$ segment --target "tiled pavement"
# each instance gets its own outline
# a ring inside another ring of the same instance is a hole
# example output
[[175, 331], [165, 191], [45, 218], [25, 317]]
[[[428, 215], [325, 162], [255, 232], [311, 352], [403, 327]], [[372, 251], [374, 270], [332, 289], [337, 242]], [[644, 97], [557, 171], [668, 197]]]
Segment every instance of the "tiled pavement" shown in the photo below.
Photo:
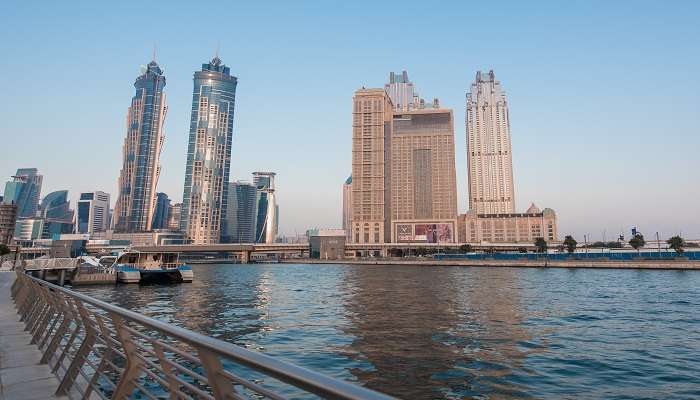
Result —
[[32, 400], [66, 398], [53, 395], [60, 384], [58, 379], [52, 374], [48, 365], [39, 364], [41, 354], [36, 345], [30, 344], [31, 337], [24, 329], [24, 324], [19, 321], [19, 316], [10, 295], [10, 288], [15, 278], [15, 272], [0, 272], [0, 400]]

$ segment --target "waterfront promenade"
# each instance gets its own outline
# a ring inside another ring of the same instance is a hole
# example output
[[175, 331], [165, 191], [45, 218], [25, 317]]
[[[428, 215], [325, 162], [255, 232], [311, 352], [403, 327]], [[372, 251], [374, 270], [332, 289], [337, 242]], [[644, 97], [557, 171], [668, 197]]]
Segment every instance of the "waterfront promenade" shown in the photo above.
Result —
[[662, 270], [700, 270], [700, 261], [694, 260], [634, 260], [624, 261], [592, 259], [554, 260], [539, 259], [535, 260], [519, 259], [507, 260], [485, 259], [441, 259], [441, 260], [429, 258], [420, 259], [416, 258], [387, 258], [365, 259], [350, 259], [337, 260], [305, 259], [284, 259], [279, 261], [284, 263], [335, 264], [370, 265], [385, 265], [389, 266], [396, 265], [413, 265], [429, 267], [434, 266], [494, 267], [529, 268], [555, 268], [578, 269], [582, 268], [601, 269], [639, 269]]
[[0, 400], [18, 400], [63, 399], [54, 395], [59, 385], [59, 381], [52, 373], [48, 365], [40, 364], [41, 354], [36, 345], [30, 343], [32, 338], [30, 334], [26, 332], [24, 323], [22, 323], [10, 295], [10, 288], [15, 279], [15, 272], [0, 272]]

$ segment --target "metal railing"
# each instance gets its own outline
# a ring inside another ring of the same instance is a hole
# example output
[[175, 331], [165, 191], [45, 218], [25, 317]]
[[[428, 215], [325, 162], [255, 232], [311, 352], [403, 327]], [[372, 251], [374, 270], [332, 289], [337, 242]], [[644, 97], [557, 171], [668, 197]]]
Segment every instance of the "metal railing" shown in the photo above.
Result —
[[238, 346], [162, 322], [27, 275], [18, 270], [17, 278], [12, 287], [12, 294], [21, 318], [32, 337], [32, 343], [37, 345], [43, 354], [41, 362], [49, 365], [60, 381], [56, 394], [85, 399], [167, 398], [172, 399], [255, 399], [318, 398], [343, 399], [392, 399], [386, 395], [314, 372]]

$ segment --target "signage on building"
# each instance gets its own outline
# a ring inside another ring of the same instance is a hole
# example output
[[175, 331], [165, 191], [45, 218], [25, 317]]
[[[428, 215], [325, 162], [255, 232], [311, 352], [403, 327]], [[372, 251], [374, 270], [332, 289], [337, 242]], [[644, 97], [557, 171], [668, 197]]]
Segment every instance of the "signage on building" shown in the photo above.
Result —
[[413, 223], [411, 224], [396, 224], [397, 240], [399, 242], [411, 242], [434, 243], [454, 243], [453, 225], [449, 223]]

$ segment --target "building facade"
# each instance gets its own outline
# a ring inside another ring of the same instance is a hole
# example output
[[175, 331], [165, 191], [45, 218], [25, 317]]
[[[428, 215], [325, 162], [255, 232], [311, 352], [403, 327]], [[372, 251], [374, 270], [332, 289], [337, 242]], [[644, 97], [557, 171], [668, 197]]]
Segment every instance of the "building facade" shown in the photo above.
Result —
[[279, 219], [278, 214], [279, 209], [277, 203], [274, 183], [276, 174], [273, 172], [253, 172], [253, 184], [257, 189], [257, 210], [255, 234], [255, 242], [260, 243], [274, 243], [278, 234], [278, 223]]
[[171, 204], [169, 211], [168, 229], [174, 231], [179, 231], [180, 229], [182, 203]]
[[156, 204], [153, 221], [152, 229], [169, 229], [169, 215], [171, 206], [170, 203], [171, 202], [166, 193], [158, 192], [156, 196]]
[[538, 236], [548, 241], [557, 241], [557, 228], [556, 213], [551, 209], [547, 208], [542, 211], [533, 204], [525, 213], [497, 214], [478, 214], [472, 211], [463, 216], [463, 223], [465, 227], [464, 237], [459, 241], [474, 243], [525, 243], [532, 244]]
[[77, 204], [76, 233], [93, 235], [97, 233], [106, 231], [108, 228], [109, 218], [110, 194], [100, 191], [94, 192], [87, 192], [81, 193]]
[[224, 229], [222, 231], [222, 242], [227, 243], [254, 243], [255, 239], [257, 215], [258, 195], [258, 190], [256, 186], [248, 182], [237, 181], [229, 183], [228, 199], [227, 210]]
[[234, 115], [235, 97], [237, 78], [230, 74], [230, 69], [216, 56], [208, 63], [202, 65], [202, 70], [195, 72], [190, 130], [180, 227], [189, 241], [194, 244], [220, 243], [222, 220], [226, 213]]
[[37, 168], [21, 168], [16, 171], [12, 181], [7, 182], [4, 190], [3, 201], [6, 204], [17, 204], [17, 218], [31, 218], [37, 216], [39, 201], [43, 179], [43, 176], [38, 174]]
[[495, 74], [491, 71], [487, 73], [477, 72], [475, 81], [471, 86], [470, 91], [467, 95], [466, 117], [469, 202], [469, 208], [479, 214], [506, 214], [515, 212], [515, 201], [511, 146], [510, 123], [506, 96], [499, 81], [495, 80]]
[[0, 244], [11, 244], [14, 234], [16, 222], [17, 206], [16, 204], [8, 204], [0, 203]]
[[346, 233], [346, 239], [349, 243], [352, 231], [351, 229], [352, 221], [352, 176], [349, 176], [346, 180], [343, 185], [342, 194], [342, 227]]
[[390, 214], [391, 192], [391, 166], [390, 151], [391, 147], [393, 107], [390, 97], [384, 89], [364, 89], [356, 90], [353, 98], [352, 161], [352, 231], [351, 242], [356, 243], [385, 243], [391, 240]]
[[48, 194], [42, 199], [40, 206], [41, 216], [47, 219], [66, 221], [73, 221], [73, 213], [70, 209], [70, 205], [68, 197], [68, 190], [61, 190], [59, 191], [55, 191]]
[[415, 89], [414, 84], [409, 80], [406, 70], [399, 73], [390, 72], [389, 79], [389, 83], [385, 84], [385, 90], [391, 100], [393, 109], [398, 112], [408, 111], [416, 108], [419, 103], [419, 96]]
[[405, 242], [452, 243], [457, 240], [457, 201], [453, 110], [429, 107], [394, 113], [391, 143], [391, 200], [392, 242]]
[[541, 237], [548, 241], [557, 241], [556, 213], [550, 207], [541, 211], [533, 203], [525, 213], [515, 213], [515, 195], [513, 173], [510, 122], [506, 95], [492, 70], [487, 73], [478, 72], [467, 96], [466, 117], [469, 202], [470, 212], [461, 216], [458, 229], [460, 241], [474, 243], [533, 243], [536, 238]]
[[159, 159], [164, 139], [163, 127], [167, 109], [164, 89], [166, 81], [162, 70], [154, 60], [147, 65], [143, 73], [136, 79], [134, 86], [136, 90], [127, 113], [127, 132], [123, 147], [123, 163], [118, 182], [119, 193], [116, 200], [114, 215], [114, 229], [118, 232], [139, 232], [151, 230], [155, 204], [156, 187], [160, 173]]

